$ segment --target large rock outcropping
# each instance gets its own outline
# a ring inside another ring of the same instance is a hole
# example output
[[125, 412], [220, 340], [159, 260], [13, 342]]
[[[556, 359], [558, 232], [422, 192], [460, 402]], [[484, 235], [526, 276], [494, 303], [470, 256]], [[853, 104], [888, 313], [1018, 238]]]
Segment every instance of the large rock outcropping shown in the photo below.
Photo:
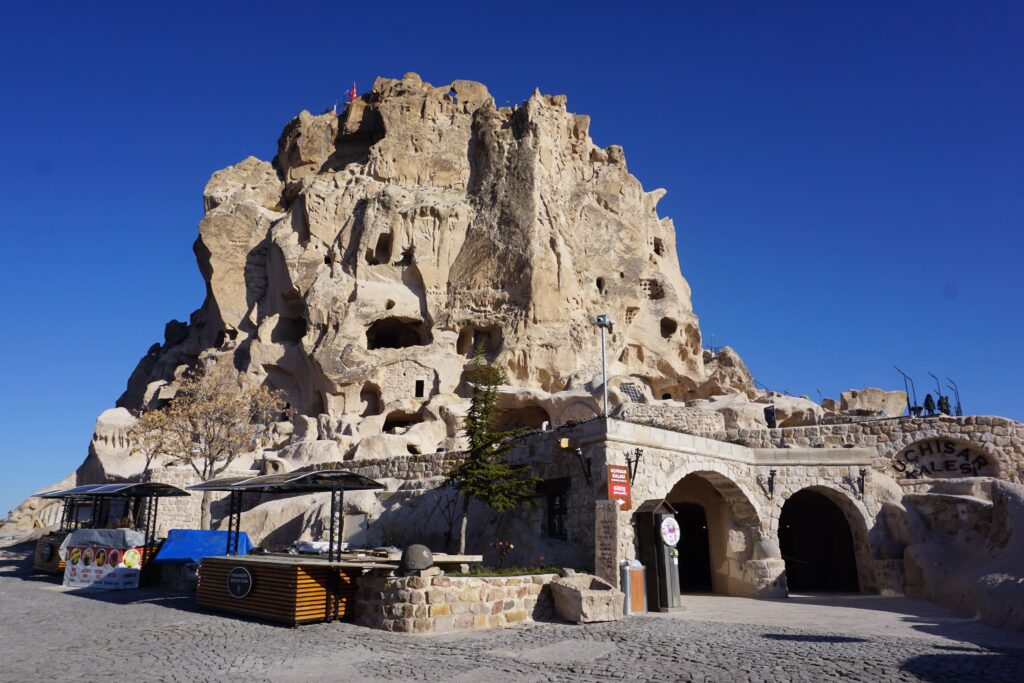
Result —
[[[609, 374], [619, 376], [612, 402], [635, 396], [684, 400], [731, 392], [755, 394], [749, 374], [733, 351], [705, 366], [698, 325], [678, 262], [673, 224], [655, 211], [664, 190], [646, 191], [628, 171], [621, 147], [598, 148], [588, 136], [589, 118], [567, 112], [565, 97], [534, 94], [518, 108], [497, 108], [483, 85], [461, 80], [436, 88], [409, 73], [400, 80], [379, 78], [371, 91], [347, 106], [341, 115], [301, 113], [284, 128], [273, 163], [250, 158], [214, 174], [205, 189], [205, 212], [195, 250], [209, 294], [189, 325], [168, 323], [163, 345], [153, 347], [135, 371], [118, 405], [131, 409], [167, 400], [166, 383], [201, 354], [230, 354], [238, 370], [286, 391], [298, 414], [291, 445], [281, 453], [291, 464], [432, 451], [456, 446], [466, 364], [478, 346], [508, 371], [511, 386], [504, 393], [508, 425], [533, 426], [594, 416], [600, 368], [600, 336], [592, 320], [607, 313], [616, 324], [608, 338]], [[617, 390], [623, 382], [634, 385], [626, 395]]]

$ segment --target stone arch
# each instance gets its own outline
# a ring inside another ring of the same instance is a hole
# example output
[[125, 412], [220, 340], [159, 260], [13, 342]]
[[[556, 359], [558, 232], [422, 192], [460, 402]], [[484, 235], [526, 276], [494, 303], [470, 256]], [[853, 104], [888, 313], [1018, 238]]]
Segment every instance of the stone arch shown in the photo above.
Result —
[[[756, 559], [755, 547], [761, 539], [762, 529], [760, 515], [750, 496], [727, 474], [708, 467], [700, 467], [684, 473], [681, 477], [670, 479], [675, 482], [665, 494], [665, 501], [677, 509], [677, 518], [682, 528], [680, 578], [684, 590], [711, 590], [715, 593], [738, 596], [750, 596], [756, 594], [758, 589], [751, 580], [750, 563]], [[701, 573], [701, 564], [706, 569], [709, 585], [704, 587], [691, 583], [687, 574], [694, 576]]]
[[[873, 522], [872, 517], [862, 502], [854, 497], [851, 493], [829, 483], [821, 483], [784, 492], [778, 499], [777, 507], [780, 512], [786, 501], [800, 491], [809, 491], [821, 494], [836, 506], [846, 520], [852, 537], [859, 589], [861, 593], [873, 593], [877, 591], [873, 568], [872, 550], [870, 542], [870, 529]], [[778, 539], [780, 516], [774, 514], [771, 520], [771, 532]]]

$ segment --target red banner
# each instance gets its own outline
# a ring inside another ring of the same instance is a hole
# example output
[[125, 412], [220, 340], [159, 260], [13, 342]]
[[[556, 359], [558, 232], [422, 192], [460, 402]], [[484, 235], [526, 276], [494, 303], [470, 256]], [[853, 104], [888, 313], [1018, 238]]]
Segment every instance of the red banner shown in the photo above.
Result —
[[629, 478], [629, 471], [627, 467], [615, 465], [608, 465], [607, 470], [608, 492], [608, 499], [619, 501], [619, 510], [627, 510], [631, 509], [631, 490]]

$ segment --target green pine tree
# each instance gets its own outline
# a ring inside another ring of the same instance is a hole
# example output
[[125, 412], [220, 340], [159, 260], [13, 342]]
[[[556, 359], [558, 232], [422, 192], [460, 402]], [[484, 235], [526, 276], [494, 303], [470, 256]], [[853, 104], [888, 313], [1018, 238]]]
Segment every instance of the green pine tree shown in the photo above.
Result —
[[499, 430], [497, 426], [501, 411], [498, 406], [497, 388], [507, 381], [504, 370], [486, 363], [483, 347], [479, 346], [475, 351], [467, 377], [471, 390], [471, 403], [462, 428], [470, 444], [465, 460], [449, 472], [446, 481], [462, 494], [462, 505], [459, 544], [459, 554], [465, 554], [469, 504], [474, 498], [499, 512], [505, 512], [533, 500], [537, 479], [528, 475], [526, 466], [514, 466], [507, 462], [507, 455], [528, 430]]

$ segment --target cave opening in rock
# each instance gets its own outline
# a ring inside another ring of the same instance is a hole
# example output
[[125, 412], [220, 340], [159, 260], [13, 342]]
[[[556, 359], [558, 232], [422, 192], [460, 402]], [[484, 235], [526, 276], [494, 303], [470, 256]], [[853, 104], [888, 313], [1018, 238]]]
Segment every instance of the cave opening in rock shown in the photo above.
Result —
[[496, 327], [481, 327], [471, 325], [461, 328], [457, 342], [457, 353], [467, 357], [472, 357], [477, 347], [482, 347], [484, 352], [487, 356], [492, 357], [500, 351], [502, 344], [502, 338], [500, 329]]
[[378, 238], [376, 245], [372, 250], [368, 249], [366, 256], [367, 264], [372, 265], [386, 264], [391, 260], [392, 244], [392, 235], [389, 233], [382, 233]]
[[598, 277], [596, 280], [596, 288], [600, 294], [605, 294], [605, 279], [602, 277]]
[[413, 346], [429, 344], [430, 336], [425, 324], [421, 321], [413, 319], [394, 317], [390, 317], [376, 321], [370, 325], [366, 332], [367, 342], [367, 348], [371, 350], [386, 348], [405, 348]]
[[678, 329], [678, 324], [674, 319], [667, 317], [663, 317], [660, 322], [660, 326], [661, 336], [667, 339], [672, 337]]
[[663, 240], [659, 238], [653, 238], [653, 250], [656, 255], [660, 256], [664, 255], [665, 251], [665, 246]]
[[826, 494], [805, 488], [792, 495], [783, 506], [779, 522], [779, 541], [781, 553], [786, 565], [787, 581], [791, 592], [820, 591], [857, 592], [859, 588], [853, 539], [849, 524], [842, 510]]
[[379, 414], [383, 410], [381, 389], [375, 384], [367, 382], [363, 386], [358, 397], [363, 407], [360, 416], [365, 417]]
[[546, 410], [538, 406], [532, 405], [503, 411], [500, 416], [499, 421], [501, 430], [523, 429], [541, 429], [546, 423], [550, 424], [550, 417]]
[[401, 434], [408, 430], [413, 425], [423, 422], [423, 416], [417, 413], [409, 413], [398, 410], [388, 414], [383, 425], [382, 432], [390, 434]]

